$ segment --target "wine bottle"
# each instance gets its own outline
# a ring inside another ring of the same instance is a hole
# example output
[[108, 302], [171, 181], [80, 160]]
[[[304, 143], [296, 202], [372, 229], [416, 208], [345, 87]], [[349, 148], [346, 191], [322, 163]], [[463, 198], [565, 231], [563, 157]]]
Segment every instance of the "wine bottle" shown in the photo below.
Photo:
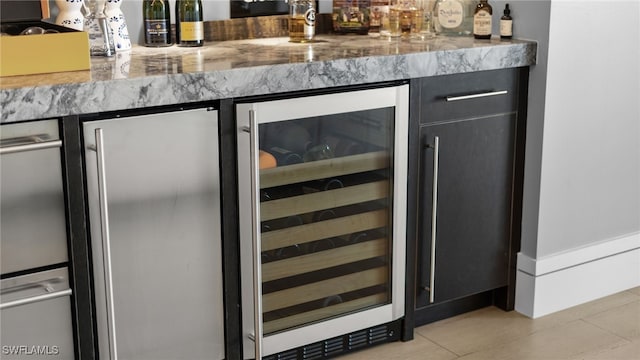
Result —
[[301, 163], [303, 162], [303, 158], [299, 154], [287, 149], [278, 146], [274, 146], [269, 149], [269, 153], [275, 157], [278, 166], [283, 166]]
[[150, 47], [162, 47], [172, 45], [170, 18], [170, 8], [168, 0], [144, 0], [142, 5], [143, 7], [144, 45]]
[[479, 39], [490, 39], [492, 30], [492, 6], [488, 4], [488, 0], [480, 0], [475, 10], [473, 28], [474, 38]]
[[176, 18], [176, 45], [183, 47], [191, 47], [202, 46], [204, 43], [204, 29], [202, 0], [176, 0], [175, 8]]

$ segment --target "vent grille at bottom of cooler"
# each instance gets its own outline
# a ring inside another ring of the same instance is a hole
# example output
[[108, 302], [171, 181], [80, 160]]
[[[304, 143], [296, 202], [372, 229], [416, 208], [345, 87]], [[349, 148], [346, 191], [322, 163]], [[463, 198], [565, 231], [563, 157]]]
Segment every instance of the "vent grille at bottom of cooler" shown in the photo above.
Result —
[[400, 333], [401, 319], [397, 321], [369, 328], [307, 345], [268, 356], [263, 358], [265, 360], [305, 360], [328, 359], [383, 343], [397, 341], [400, 339]]

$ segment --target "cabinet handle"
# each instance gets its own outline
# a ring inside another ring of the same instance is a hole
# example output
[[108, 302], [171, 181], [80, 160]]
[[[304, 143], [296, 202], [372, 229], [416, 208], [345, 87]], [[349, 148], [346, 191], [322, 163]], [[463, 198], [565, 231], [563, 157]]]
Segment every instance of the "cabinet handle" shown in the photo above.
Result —
[[51, 299], [71, 295], [73, 290], [69, 289], [64, 290], [31, 297], [12, 301], [0, 304], [0, 310], [18, 306], [25, 305], [37, 302]]
[[111, 250], [109, 228], [109, 219], [107, 199], [105, 159], [103, 130], [100, 128], [95, 129], [96, 143], [95, 149], [97, 156], [99, 202], [100, 204], [100, 221], [102, 240], [102, 251], [104, 267], [105, 288], [107, 307], [107, 321], [108, 335], [110, 355], [110, 359], [117, 360], [118, 356], [117, 351], [115, 321], [114, 299], [113, 292], [113, 281], [111, 255]]
[[46, 133], [42, 135], [27, 136], [7, 139], [3, 139], [0, 145], [0, 154], [6, 154], [51, 148], [62, 146], [62, 140], [47, 140], [48, 136]]
[[254, 320], [254, 335], [249, 337], [254, 343], [255, 359], [262, 359], [263, 337], [262, 310], [262, 292], [261, 281], [262, 277], [261, 260], [261, 241], [259, 223], [260, 225], [259, 186], [258, 180], [259, 176], [259, 151], [258, 147], [259, 141], [259, 137], [258, 126], [255, 111], [250, 109], [249, 114], [249, 128], [243, 130], [248, 132], [251, 138], [250, 143], [251, 175], [252, 233], [253, 282]]
[[432, 205], [431, 228], [431, 239], [430, 262], [429, 286], [424, 289], [429, 291], [429, 303], [433, 303], [435, 295], [435, 273], [436, 255], [437, 223], [438, 187], [439, 154], [439, 137], [435, 135], [433, 146], [427, 145], [428, 148], [433, 148], [434, 154], [433, 166]]
[[508, 91], [506, 90], [500, 90], [502, 91], [497, 91], [481, 93], [467, 95], [459, 96], [447, 96], [445, 101], [449, 102], [465, 100], [477, 98], [496, 96], [500, 95], [504, 95], [508, 93]]

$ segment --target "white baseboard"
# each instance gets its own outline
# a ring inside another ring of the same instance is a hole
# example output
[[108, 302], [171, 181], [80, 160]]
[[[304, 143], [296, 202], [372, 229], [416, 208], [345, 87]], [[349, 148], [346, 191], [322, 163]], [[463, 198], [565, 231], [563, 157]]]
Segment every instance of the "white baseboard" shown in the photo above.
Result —
[[516, 311], [533, 318], [542, 316], [606, 296], [635, 287], [640, 286], [640, 232], [630, 235], [602, 242], [581, 248], [534, 259], [519, 252], [517, 262], [516, 292], [515, 307]]

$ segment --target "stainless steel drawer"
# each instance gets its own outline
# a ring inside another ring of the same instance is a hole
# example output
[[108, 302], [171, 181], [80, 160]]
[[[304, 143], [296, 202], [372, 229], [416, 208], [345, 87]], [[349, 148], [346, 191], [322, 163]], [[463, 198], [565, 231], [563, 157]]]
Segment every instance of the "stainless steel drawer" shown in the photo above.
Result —
[[2, 335], [0, 339], [1, 358], [12, 359], [74, 359], [72, 320], [70, 299], [71, 291], [69, 287], [67, 267], [4, 279], [0, 283], [0, 330]]
[[60, 263], [67, 261], [67, 243], [60, 149], [62, 143], [59, 136], [57, 120], [45, 120], [36, 122], [2, 125], [0, 139], [0, 203], [1, 209], [0, 226], [1, 252], [0, 267], [3, 274]]

